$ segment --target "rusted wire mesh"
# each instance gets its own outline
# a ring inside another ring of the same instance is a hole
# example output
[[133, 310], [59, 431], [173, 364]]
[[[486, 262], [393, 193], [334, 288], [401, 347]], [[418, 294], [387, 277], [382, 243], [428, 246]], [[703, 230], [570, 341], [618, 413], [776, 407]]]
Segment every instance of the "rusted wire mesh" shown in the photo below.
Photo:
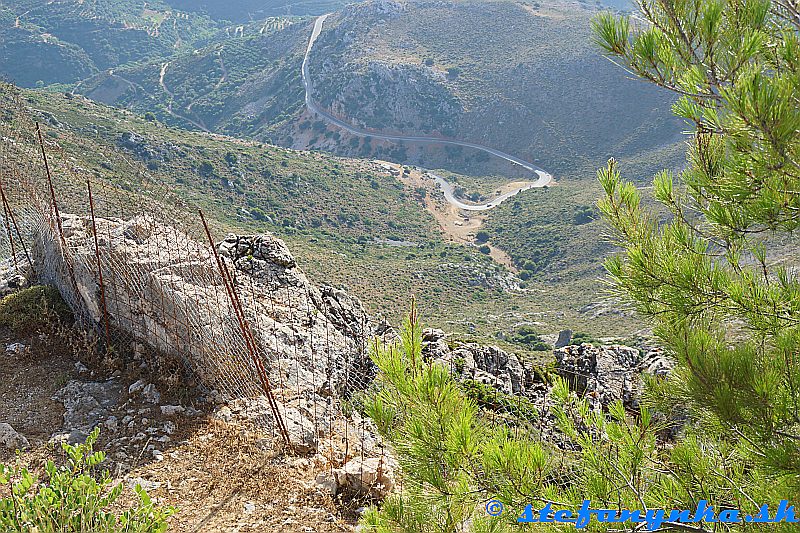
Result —
[[343, 316], [341, 297], [332, 289], [313, 286], [284, 253], [279, 240], [265, 236], [227, 236], [221, 226], [166, 188], [152, 183], [135, 162], [128, 162], [140, 177], [137, 182], [100, 180], [78, 165], [18, 101], [0, 126], [0, 195], [1, 203], [0, 262], [6, 271], [12, 269], [57, 287], [81, 325], [94, 332], [106, 357], [130, 357], [147, 362], [157, 372], [168, 373], [170, 363], [182, 366], [200, 386], [228, 401], [251, 399], [242, 409], [294, 449], [310, 448], [330, 457], [332, 467], [370, 452], [366, 425], [342, 414], [342, 399], [368, 384], [372, 376], [366, 345], [375, 328], [359, 303], [353, 316]]

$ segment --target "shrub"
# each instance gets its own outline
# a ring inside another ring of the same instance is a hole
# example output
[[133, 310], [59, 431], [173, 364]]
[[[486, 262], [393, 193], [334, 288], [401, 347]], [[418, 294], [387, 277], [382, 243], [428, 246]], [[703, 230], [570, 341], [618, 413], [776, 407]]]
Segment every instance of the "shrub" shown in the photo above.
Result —
[[213, 164], [207, 160], [200, 163], [198, 167], [198, 172], [201, 176], [206, 177], [210, 177], [215, 175], [215, 170]]
[[598, 346], [602, 344], [601, 342], [590, 334], [582, 332], [575, 332], [571, 338], [570, 345], [580, 345], [586, 343]]
[[458, 383], [459, 386], [467, 398], [474, 400], [478, 406], [494, 411], [501, 412], [523, 420], [534, 421], [538, 419], [539, 412], [535, 405], [528, 399], [521, 396], [507, 394], [483, 382], [468, 379]]
[[123, 490], [123, 484], [112, 485], [108, 472], [104, 471], [99, 477], [94, 475], [95, 468], [106, 458], [104, 452], [94, 452], [93, 447], [100, 433], [97, 428], [83, 444], [73, 446], [62, 442], [62, 448], [68, 458], [65, 466], [57, 467], [52, 460], [45, 464], [46, 481], [42, 482], [26, 468], [0, 465], [0, 485], [9, 487], [10, 497], [0, 499], [0, 527], [1, 531], [25, 533], [36, 531], [40, 533], [62, 532], [121, 533], [161, 533], [167, 530], [167, 518], [176, 512], [172, 507], [159, 507], [154, 504], [144, 489], [137, 485], [135, 489], [139, 500], [136, 505], [117, 514], [108, 510], [116, 503]]
[[60, 323], [67, 323], [73, 320], [72, 312], [64, 301], [55, 287], [38, 285], [13, 293], [0, 300], [0, 326], [8, 327], [15, 335], [26, 335], [50, 329]]
[[573, 215], [573, 225], [580, 225], [588, 223], [597, 218], [597, 214], [594, 209], [590, 206], [585, 205], [581, 205], [576, 207]]
[[550, 350], [551, 346], [549, 344], [542, 340], [538, 333], [532, 328], [528, 326], [523, 326], [518, 328], [514, 335], [509, 339], [513, 342], [523, 344], [532, 350], [541, 351], [545, 351]]

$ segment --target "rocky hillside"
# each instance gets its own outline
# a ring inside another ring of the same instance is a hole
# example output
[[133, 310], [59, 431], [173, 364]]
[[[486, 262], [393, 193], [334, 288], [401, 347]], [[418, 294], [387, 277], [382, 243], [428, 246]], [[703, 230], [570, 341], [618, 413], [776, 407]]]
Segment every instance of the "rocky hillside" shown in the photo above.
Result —
[[668, 111], [672, 96], [639, 81], [630, 80], [600, 54], [591, 37], [590, 22], [598, 8], [569, 2], [550, 4], [472, 0], [465, 2], [412, 2], [385, 0], [352, 5], [328, 19], [313, 52], [311, 70], [315, 81], [316, 99], [326, 108], [365, 127], [411, 134], [440, 134], [492, 146], [534, 160], [558, 176], [575, 170], [587, 159], [601, 160], [612, 154], [619, 157], [642, 153], [676, 141], [681, 127]]
[[[178, 129], [78, 97], [25, 90], [21, 97], [42, 125], [47, 143], [62, 147], [72, 168], [79, 172], [77, 190], [85, 190], [84, 172], [101, 182], [130, 191], [151, 187], [162, 188], [200, 207], [226, 230], [241, 234], [270, 231], [288, 242], [298, 262], [313, 278], [337, 288], [346, 287], [363, 301], [369, 311], [397, 322], [407, 308], [411, 295], [416, 295], [419, 306], [429, 324], [472, 338], [513, 339], [518, 328], [534, 326], [544, 335], [566, 328], [625, 337], [637, 328], [630, 320], [609, 316], [587, 319], [577, 310], [599, 298], [593, 278], [581, 278], [582, 290], [531, 280], [527, 290], [520, 287], [523, 281], [472, 246], [447, 242], [433, 217], [428, 213], [418, 191], [399, 180], [380, 163], [291, 150], [263, 144]], [[71, 195], [61, 201], [65, 212], [85, 208], [85, 191], [73, 203]], [[2, 110], [4, 116], [15, 117], [11, 89], [3, 91]], [[588, 254], [573, 261], [591, 261], [596, 269], [596, 258]], [[3, 127], [20, 127], [18, 120], [12, 120]]]
[[[389, 341], [394, 334], [390, 328], [363, 330], [365, 324], [375, 323], [350, 295], [311, 283], [297, 265], [285, 243], [271, 235], [230, 235], [215, 246], [232, 268], [240, 288], [254, 275], [264, 292], [252, 300], [260, 315], [252, 324], [261, 343], [278, 342], [271, 377], [285, 389], [274, 391], [295, 438], [292, 450], [283, 447], [271, 427], [274, 422], [267, 399], [230, 395], [212, 388], [215, 367], [209, 360], [188, 362], [192, 373], [168, 365], [170, 348], [157, 338], [129, 329], [132, 338], [104, 355], [89, 324], [74, 324], [57, 291], [33, 286], [12, 267], [2, 273], [3, 287], [11, 294], [0, 301], [0, 341], [5, 348], [0, 361], [0, 463], [11, 459], [19, 448], [17, 460], [38, 472], [43, 459], [61, 460], [53, 446], [61, 441], [80, 442], [96, 427], [102, 432], [99, 447], [108, 453], [103, 466], [126, 491], [124, 498], [131, 499], [134, 485], [142, 486], [158, 503], [174, 505], [180, 510], [170, 521], [172, 531], [262, 531], [269, 528], [292, 532], [352, 531], [365, 505], [377, 503], [402, 482], [392, 451], [384, 446], [374, 427], [359, 411], [356, 392], [368, 387], [372, 375], [361, 371], [359, 382], [349, 385], [339, 378], [352, 373], [337, 360], [313, 360], [313, 343], [321, 341], [320, 328], [331, 330], [327, 342], [348, 351], [351, 338], [382, 334]], [[570, 445], [555, 428], [549, 377], [556, 373], [569, 379], [574, 390], [593, 399], [593, 408], [600, 410], [616, 399], [635, 406], [641, 371], [661, 375], [672, 366], [658, 349], [643, 357], [638, 350], [623, 346], [596, 347], [586, 344], [556, 349], [552, 371], [532, 366], [517, 355], [493, 345], [459, 341], [439, 330], [425, 329], [421, 354], [429, 361], [447, 366], [470, 396], [498, 422], [516, 424], [536, 421], [540, 435], [563, 446]], [[150, 271], [149, 286], [168, 283], [174, 288], [169, 308], [177, 309], [177, 302], [207, 297], [209, 288], [193, 284], [203, 261], [190, 265], [182, 262]], [[162, 254], [140, 221], [100, 221], [100, 225], [121, 224], [116, 254], [124, 254], [127, 265], [139, 261], [143, 273], [154, 266], [144, 260]], [[161, 323], [166, 318], [147, 312], [160, 304], [131, 294], [123, 299], [140, 307], [125, 310], [120, 302], [112, 303], [115, 324], [122, 327], [135, 321]], [[46, 240], [35, 240], [31, 250], [40, 279], [59, 269]], [[65, 237], [79, 252], [86, 237], [85, 220], [64, 214]], [[308, 299], [316, 310], [298, 321], [285, 311], [291, 297]], [[96, 298], [92, 270], [82, 270], [77, 260], [79, 289], [84, 298]], [[173, 229], [171, 245], [195, 246]], [[41, 309], [61, 310], [45, 321]], [[191, 358], [214, 350], [208, 346], [193, 351]]]
[[319, 15], [339, 9], [348, 2], [341, 0], [305, 0], [301, 1], [287, 0], [238, 0], [226, 2], [221, 2], [213, 0], [165, 0], [169, 5], [179, 10], [206, 14], [215, 19], [243, 23], [262, 18], [281, 16]]
[[215, 35], [205, 46], [149, 61], [100, 73], [83, 81], [75, 90], [97, 101], [130, 108], [142, 114], [152, 113], [160, 120], [187, 128], [269, 139], [273, 131], [303, 111], [303, 92], [299, 71], [310, 29], [308, 20], [282, 17], [263, 20], [226, 28]]

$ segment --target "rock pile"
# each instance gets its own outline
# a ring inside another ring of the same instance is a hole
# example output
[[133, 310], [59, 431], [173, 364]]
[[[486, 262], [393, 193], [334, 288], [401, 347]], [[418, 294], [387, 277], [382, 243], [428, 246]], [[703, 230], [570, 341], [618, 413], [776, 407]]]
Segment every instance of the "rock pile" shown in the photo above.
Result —
[[626, 406], [635, 406], [638, 393], [641, 389], [641, 373], [645, 372], [655, 375], [667, 375], [675, 364], [659, 349], [651, 350], [643, 359], [638, 349], [620, 345], [598, 346], [585, 343], [578, 346], [572, 345], [554, 350], [559, 375], [566, 379], [572, 389], [590, 399], [595, 407], [603, 407], [615, 401], [621, 400]]
[[498, 347], [455, 341], [452, 346], [447, 341], [445, 331], [427, 328], [423, 332], [423, 355], [427, 358], [440, 362], [450, 367], [455, 375], [460, 379], [469, 379], [489, 385], [507, 394], [525, 395], [539, 389], [540, 383], [535, 383], [532, 373], [519, 360], [516, 355], [508, 353]]

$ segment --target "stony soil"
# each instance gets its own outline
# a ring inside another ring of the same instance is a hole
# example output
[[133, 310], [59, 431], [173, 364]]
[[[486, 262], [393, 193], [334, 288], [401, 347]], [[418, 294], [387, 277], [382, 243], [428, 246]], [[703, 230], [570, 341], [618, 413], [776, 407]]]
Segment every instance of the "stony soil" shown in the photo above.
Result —
[[[316, 475], [331, 468], [317, 459], [294, 456], [274, 445], [271, 436], [244, 430], [240, 426], [226, 423], [213, 414], [213, 405], [183, 400], [184, 412], [173, 413], [168, 407], [165, 414], [160, 407], [180, 402], [145, 371], [115, 370], [87, 361], [86, 353], [60, 338], [46, 335], [20, 339], [0, 331], [0, 421], [10, 424], [30, 441], [30, 446], [17, 457], [14, 451], [0, 447], [0, 462], [8, 464], [18, 461], [39, 472], [47, 459], [63, 461], [63, 455], [56, 440], [67, 436], [73, 428], [65, 427], [64, 414], [80, 412], [79, 408], [66, 409], [63, 402], [52, 399], [68, 386], [79, 395], [96, 389], [96, 384], [107, 384], [110, 391], [121, 391], [117, 404], [97, 412], [102, 421], [100, 439], [96, 448], [108, 451], [108, 458], [104, 464], [116, 482], [125, 484], [127, 489], [118, 503], [121, 507], [135, 500], [132, 486], [140, 483], [157, 502], [177, 507], [179, 512], [171, 519], [171, 532], [254, 532], [258, 531], [315, 532], [353, 531], [358, 517], [357, 510], [364, 502], [334, 498], [315, 482]], [[152, 403], [141, 390], [127, 391], [141, 379], [163, 391], [158, 403]], [[19, 349], [6, 350], [8, 345]]]

